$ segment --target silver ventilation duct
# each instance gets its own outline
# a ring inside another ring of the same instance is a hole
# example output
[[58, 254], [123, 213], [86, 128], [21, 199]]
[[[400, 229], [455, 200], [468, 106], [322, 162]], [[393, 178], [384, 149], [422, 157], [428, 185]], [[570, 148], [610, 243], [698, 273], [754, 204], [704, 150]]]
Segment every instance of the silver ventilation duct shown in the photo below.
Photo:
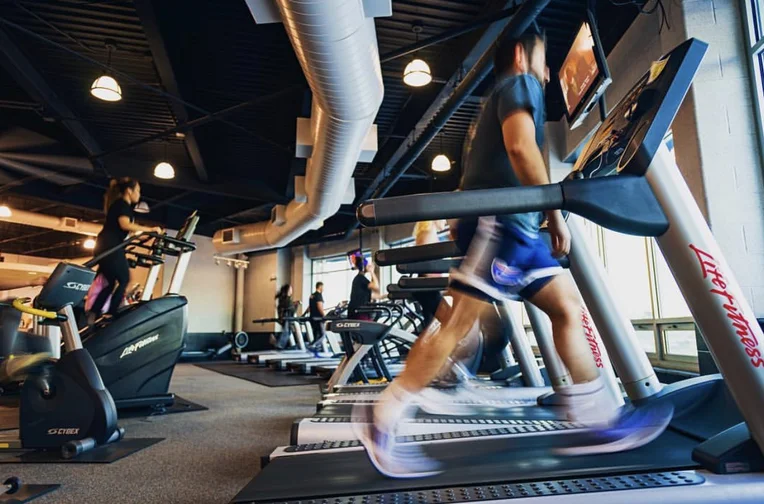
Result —
[[31, 226], [65, 232], [75, 233], [94, 237], [98, 235], [102, 228], [101, 224], [83, 221], [69, 217], [60, 217], [43, 214], [10, 208], [11, 215], [7, 217], [0, 217], [0, 222], [6, 222]]
[[305, 180], [300, 182], [305, 191], [284, 207], [275, 207], [272, 220], [217, 231], [212, 239], [216, 249], [225, 254], [242, 253], [285, 246], [308, 230], [320, 228], [324, 220], [336, 213], [346, 197], [355, 167], [359, 160], [370, 161], [376, 151], [376, 129], [372, 124], [382, 101], [384, 92], [373, 15], [391, 15], [390, 1], [381, 0], [365, 1], [359, 0], [248, 0], [248, 5], [258, 23], [275, 21], [280, 16], [313, 94], [313, 107], [308, 129], [298, 127], [298, 138], [308, 130], [311, 138]]

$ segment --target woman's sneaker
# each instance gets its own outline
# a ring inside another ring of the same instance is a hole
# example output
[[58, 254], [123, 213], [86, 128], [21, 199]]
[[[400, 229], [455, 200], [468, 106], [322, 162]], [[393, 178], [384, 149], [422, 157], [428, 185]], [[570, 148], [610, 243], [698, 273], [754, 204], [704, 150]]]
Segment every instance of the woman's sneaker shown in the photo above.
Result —
[[351, 416], [353, 420], [352, 424], [355, 435], [363, 445], [370, 460], [376, 469], [383, 475], [393, 478], [418, 478], [436, 475], [441, 472], [440, 465], [426, 455], [420, 446], [416, 444], [401, 444], [396, 442], [395, 435], [384, 432], [376, 427], [373, 420], [373, 404], [358, 404], [353, 407]]

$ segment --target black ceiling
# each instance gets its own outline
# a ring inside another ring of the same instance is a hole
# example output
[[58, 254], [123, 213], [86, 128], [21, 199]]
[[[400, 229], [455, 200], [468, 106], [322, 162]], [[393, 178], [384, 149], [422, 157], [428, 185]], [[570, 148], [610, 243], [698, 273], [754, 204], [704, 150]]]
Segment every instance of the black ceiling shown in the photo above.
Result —
[[[18, 197], [32, 197], [62, 204], [44, 212], [88, 212], [87, 219], [97, 219], [109, 176], [130, 175], [142, 180], [144, 197], [153, 208], [147, 219], [176, 228], [193, 208], [202, 216], [199, 230], [209, 235], [219, 228], [266, 219], [273, 205], [290, 200], [293, 176], [304, 171], [304, 163], [294, 158], [295, 117], [310, 115], [310, 93], [282, 24], [257, 25], [243, 0], [178, 0], [92, 1], [0, 0], [0, 155], [0, 202], [18, 203]], [[482, 33], [480, 29], [417, 52], [430, 63], [435, 79], [431, 85], [416, 90], [403, 85], [400, 76], [411, 55], [382, 63], [385, 98], [377, 117], [379, 149], [374, 162], [356, 167], [356, 192], [361, 195], [454, 73]], [[375, 19], [380, 51], [383, 55], [415, 42], [412, 24], [422, 24], [421, 41], [502, 9], [506, 0], [393, 0], [393, 17]], [[452, 160], [459, 160], [463, 137], [480, 104], [478, 92], [453, 117], [391, 194], [453, 189], [459, 177], [458, 162], [451, 174], [434, 180], [427, 166], [434, 155], [443, 148]], [[538, 20], [548, 35], [550, 68], [557, 69], [585, 12], [585, 0], [552, 0]], [[0, 230], [0, 251], [41, 248], [63, 244], [42, 253], [61, 256], [81, 254], [62, 245], [75, 240], [27, 227], [31, 242], [19, 237], [24, 231], [8, 224]], [[597, 13], [603, 45], [609, 52], [638, 13], [634, 6], [617, 7], [608, 0], [597, 0]], [[110, 64], [123, 90], [123, 101], [110, 104], [93, 98], [87, 90], [107, 60], [107, 44], [114, 45]], [[53, 154], [86, 157], [94, 162], [95, 169], [54, 166], [42, 160], [8, 163], [9, 151], [18, 162], [20, 154]], [[354, 219], [351, 206], [344, 209], [310, 237], [318, 239], [343, 232]], [[153, 165], [165, 157], [176, 167], [177, 178], [163, 183], [152, 176]], [[560, 90], [550, 89], [547, 97], [548, 117], [556, 121], [562, 114]], [[172, 128], [232, 107], [237, 107], [178, 136]], [[71, 177], [63, 179], [54, 176], [65, 172]]]

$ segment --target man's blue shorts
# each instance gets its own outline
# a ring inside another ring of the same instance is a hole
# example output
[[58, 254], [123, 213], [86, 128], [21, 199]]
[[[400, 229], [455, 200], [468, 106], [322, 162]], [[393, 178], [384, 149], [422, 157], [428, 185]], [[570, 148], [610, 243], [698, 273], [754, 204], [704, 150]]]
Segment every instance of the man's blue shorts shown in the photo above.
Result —
[[450, 279], [451, 287], [460, 290], [476, 290], [494, 300], [501, 301], [508, 299], [530, 299], [556, 275], [562, 272], [562, 268], [554, 257], [545, 241], [537, 234], [533, 235], [503, 219], [495, 217], [482, 217], [478, 219], [466, 219], [458, 221], [457, 230], [457, 241], [461, 249], [467, 252], [459, 268], [451, 272]]

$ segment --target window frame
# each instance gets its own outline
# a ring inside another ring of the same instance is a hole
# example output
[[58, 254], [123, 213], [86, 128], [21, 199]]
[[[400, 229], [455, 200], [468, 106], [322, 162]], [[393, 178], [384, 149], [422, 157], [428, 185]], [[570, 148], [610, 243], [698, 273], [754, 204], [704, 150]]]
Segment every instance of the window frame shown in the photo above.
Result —
[[741, 16], [745, 24], [743, 31], [746, 47], [747, 66], [752, 87], [751, 91], [755, 103], [754, 112], [756, 119], [756, 128], [759, 145], [759, 155], [761, 166], [764, 166], [764, 44], [764, 20], [762, 16], [762, 8], [759, 4], [761, 0], [740, 0], [741, 10]]

